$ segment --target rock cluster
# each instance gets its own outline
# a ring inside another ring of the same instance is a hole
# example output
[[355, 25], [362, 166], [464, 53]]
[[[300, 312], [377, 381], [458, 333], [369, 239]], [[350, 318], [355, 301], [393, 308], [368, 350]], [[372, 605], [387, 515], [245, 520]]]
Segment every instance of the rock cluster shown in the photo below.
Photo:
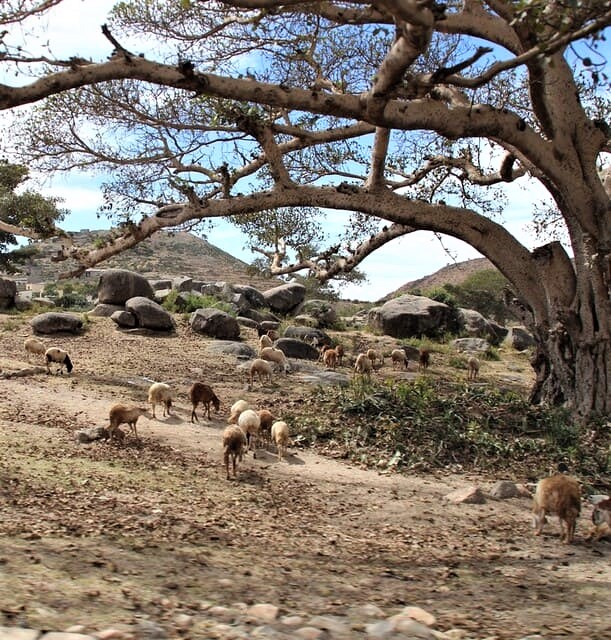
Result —
[[[183, 637], [234, 640], [260, 639], [269, 640], [349, 640], [361, 638], [365, 640], [471, 640], [487, 636], [484, 630], [477, 637], [462, 629], [451, 629], [444, 632], [435, 629], [436, 619], [431, 613], [419, 607], [408, 606], [390, 615], [375, 604], [370, 603], [352, 607], [342, 615], [281, 614], [276, 604], [259, 603], [249, 606], [244, 603], [237, 603], [228, 607], [206, 602], [201, 604], [201, 611], [194, 615], [181, 613], [163, 625], [148, 619], [137, 619], [130, 625], [123, 624], [97, 631], [89, 631], [86, 626], [76, 625], [64, 631], [40, 631], [19, 627], [0, 627], [0, 639], [7, 640], [160, 640]], [[535, 640], [543, 636], [531, 636], [520, 640]]]

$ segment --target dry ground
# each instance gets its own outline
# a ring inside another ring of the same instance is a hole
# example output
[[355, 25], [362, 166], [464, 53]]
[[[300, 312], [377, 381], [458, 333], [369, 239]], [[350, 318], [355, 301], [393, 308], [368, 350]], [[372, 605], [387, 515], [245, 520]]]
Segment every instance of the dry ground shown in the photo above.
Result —
[[[535, 632], [546, 638], [611, 638], [609, 607], [611, 571], [609, 542], [590, 544], [583, 540], [590, 512], [586, 506], [578, 528], [578, 541], [569, 547], [558, 544], [558, 525], [553, 517], [543, 537], [532, 537], [528, 499], [489, 500], [483, 505], [451, 505], [442, 498], [451, 490], [478, 482], [485, 490], [498, 478], [447, 474], [383, 475], [294, 448], [288, 462], [279, 463], [272, 450], [244, 461], [239, 481], [226, 481], [221, 461], [220, 437], [231, 403], [242, 396], [258, 407], [269, 406], [279, 416], [290, 409], [293, 415], [307, 390], [297, 373], [284, 382], [248, 391], [237, 374], [235, 357], [225, 356], [216, 361], [204, 353], [207, 339], [191, 334], [182, 323], [175, 336], [163, 337], [120, 332], [109, 319], [96, 319], [82, 336], [53, 339], [70, 351], [76, 368], [71, 376], [34, 375], [0, 380], [0, 577], [0, 623], [59, 629], [78, 622], [93, 630], [146, 615], [167, 627], [177, 612], [192, 613], [204, 600], [226, 605], [237, 602], [271, 602], [292, 613], [341, 613], [353, 604], [376, 603], [390, 612], [408, 603], [421, 606], [436, 615], [439, 629], [464, 628], [477, 637], [519, 638]], [[108, 408], [116, 401], [144, 402], [150, 380], [168, 381], [179, 390], [171, 418], [139, 419], [140, 442], [129, 436], [124, 447], [108, 443], [75, 444], [73, 430], [107, 423]], [[0, 331], [0, 370], [15, 371], [29, 366], [21, 343], [31, 333], [27, 321], [15, 320]], [[196, 378], [211, 383], [223, 402], [220, 413], [193, 426], [185, 390]]]

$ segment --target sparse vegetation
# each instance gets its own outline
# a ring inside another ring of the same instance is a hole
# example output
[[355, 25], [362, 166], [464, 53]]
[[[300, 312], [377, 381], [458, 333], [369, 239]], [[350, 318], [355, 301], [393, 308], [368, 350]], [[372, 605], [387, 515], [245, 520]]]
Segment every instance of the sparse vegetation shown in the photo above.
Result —
[[[572, 421], [568, 412], [554, 408], [533, 407], [515, 392], [490, 387], [472, 386], [420, 377], [412, 382], [377, 382], [359, 378], [343, 389], [318, 388], [309, 399], [308, 404], [330, 407], [323, 415], [313, 409], [300, 418], [304, 426], [300, 440], [304, 445], [318, 447], [338, 457], [347, 458], [371, 467], [395, 467], [399, 469], [441, 469], [502, 471], [510, 467], [514, 473], [528, 475], [537, 470], [545, 474], [552, 460], [567, 460], [576, 472], [595, 479], [607, 474], [611, 468], [609, 456], [611, 441], [601, 424], [594, 432], [582, 430]], [[449, 365], [462, 367], [462, 361], [452, 360]]]

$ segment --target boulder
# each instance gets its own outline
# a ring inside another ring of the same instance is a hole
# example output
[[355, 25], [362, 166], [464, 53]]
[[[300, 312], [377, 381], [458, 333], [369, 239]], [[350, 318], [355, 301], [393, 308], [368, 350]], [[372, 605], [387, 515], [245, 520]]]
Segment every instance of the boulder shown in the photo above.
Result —
[[137, 318], [131, 313], [127, 311], [123, 310], [117, 310], [110, 315], [110, 319], [117, 324], [120, 328], [128, 328], [130, 329], [136, 327], [138, 323]]
[[212, 308], [198, 309], [190, 315], [190, 326], [193, 331], [219, 339], [230, 340], [235, 340], [239, 338], [240, 334], [240, 327], [236, 319], [228, 314], [218, 309]]
[[330, 336], [320, 329], [314, 328], [290, 325], [285, 330], [283, 335], [287, 338], [292, 338], [304, 341], [310, 344], [316, 339], [318, 348], [319, 346], [326, 345], [332, 346], [332, 340]]
[[172, 281], [169, 279], [162, 279], [158, 280], [153, 280], [149, 281], [154, 291], [156, 292], [160, 290], [168, 289], [172, 289]]
[[296, 325], [314, 328], [319, 328], [320, 324], [318, 320], [315, 317], [303, 314], [295, 315], [293, 319]]
[[499, 325], [488, 320], [482, 314], [475, 310], [459, 308], [457, 317], [459, 325], [459, 330], [470, 337], [487, 339], [490, 344], [498, 346], [508, 331]]
[[273, 311], [284, 314], [290, 313], [304, 300], [306, 292], [306, 287], [298, 283], [289, 283], [266, 290], [263, 294], [265, 305]]
[[314, 318], [318, 322], [317, 326], [324, 328], [332, 327], [337, 321], [337, 314], [333, 305], [329, 301], [317, 299], [312, 299], [302, 302], [294, 312], [294, 313], [299, 315]]
[[517, 326], [509, 328], [506, 340], [515, 350], [522, 351], [536, 344], [533, 337], [524, 327]]
[[257, 309], [265, 306], [266, 304], [264, 296], [262, 293], [253, 287], [248, 285], [234, 285], [233, 288], [235, 293], [240, 294], [246, 298], [250, 307]]
[[244, 309], [239, 313], [244, 317], [246, 317], [256, 321], [258, 323], [269, 322], [269, 321], [278, 323], [279, 325], [280, 321], [279, 318], [269, 311], [249, 308], [248, 309]]
[[97, 304], [88, 314], [95, 317], [111, 317], [116, 311], [120, 311], [124, 310], [123, 305]]
[[190, 292], [193, 288], [193, 279], [185, 276], [181, 276], [173, 280], [173, 288], [181, 292]]
[[248, 327], [253, 329], [257, 329], [259, 325], [260, 324], [256, 321], [247, 317], [241, 316], [237, 316], [236, 319], [239, 324], [243, 326]]
[[131, 313], [136, 318], [138, 327], [159, 331], [169, 331], [175, 329], [175, 324], [172, 315], [157, 303], [149, 298], [141, 296], [136, 296], [127, 300], [125, 304], [125, 310]]
[[220, 340], [206, 344], [206, 353], [215, 354], [222, 353], [236, 356], [239, 359], [251, 359], [256, 357], [256, 353], [254, 349], [245, 343], [241, 342], [223, 340]]
[[317, 360], [319, 356], [319, 351], [310, 344], [301, 340], [297, 339], [283, 337], [274, 342], [274, 347], [281, 350], [287, 357], [292, 358], [315, 360]]
[[396, 338], [419, 337], [425, 336], [433, 338], [447, 332], [455, 333], [458, 328], [455, 310], [443, 303], [435, 301], [425, 297], [407, 294], [388, 301], [383, 305], [370, 310], [368, 316], [368, 322], [373, 329]]
[[483, 353], [487, 352], [490, 347], [489, 341], [479, 338], [460, 338], [452, 341], [451, 344], [455, 347], [458, 352], [476, 352]]
[[76, 334], [81, 332], [83, 325], [81, 317], [69, 313], [61, 312], [46, 312], [33, 317], [30, 323], [34, 332], [41, 334], [50, 334], [64, 332]]
[[17, 288], [16, 283], [12, 280], [0, 278], [0, 309], [8, 309], [14, 307], [17, 294]]
[[127, 300], [136, 297], [144, 297], [152, 300], [154, 296], [153, 288], [147, 279], [140, 275], [130, 271], [118, 269], [111, 269], [102, 273], [99, 279], [98, 288], [98, 299], [100, 303], [119, 305], [124, 305]]

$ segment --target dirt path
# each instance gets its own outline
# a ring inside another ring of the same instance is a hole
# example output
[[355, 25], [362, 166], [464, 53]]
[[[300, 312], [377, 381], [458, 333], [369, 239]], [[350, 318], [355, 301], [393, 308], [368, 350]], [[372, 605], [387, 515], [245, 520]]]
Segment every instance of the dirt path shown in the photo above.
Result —
[[[451, 490], [477, 483], [486, 491], [496, 479], [452, 474], [384, 475], [298, 449], [282, 464], [270, 450], [243, 462], [239, 482], [226, 482], [221, 461], [220, 439], [229, 404], [242, 395], [258, 406], [270, 406], [278, 415], [306, 391], [291, 377], [281, 386], [245, 391], [233, 357], [209, 358], [202, 339], [180, 330], [176, 337], [159, 339], [119, 332], [98, 320], [84, 336], [64, 339], [76, 365], [72, 377], [43, 375], [1, 380], [0, 445], [4, 459], [0, 479], [0, 603], [0, 624], [24, 623], [37, 628], [63, 628], [85, 619], [95, 629], [142, 614], [163, 622], [176, 612], [197, 610], [201, 603], [274, 602], [287, 612], [337, 613], [354, 604], [373, 603], [388, 609], [414, 603], [436, 614], [439, 629], [462, 628], [477, 637], [517, 638], [536, 633], [546, 638], [604, 638], [611, 629], [608, 602], [611, 568], [608, 543], [559, 545], [555, 518], [543, 538], [532, 537], [529, 499], [489, 500], [483, 505], [454, 505], [443, 498]], [[73, 430], [103, 424], [114, 401], [143, 401], [150, 379], [169, 381], [181, 390], [172, 418], [138, 420], [139, 442], [129, 438], [125, 447], [100, 442], [78, 446], [73, 439]], [[211, 382], [223, 402], [222, 412], [193, 426], [184, 391], [198, 377]], [[26, 365], [21, 346], [26, 328], [0, 337], [0, 368], [13, 371]], [[583, 535], [590, 512], [586, 507], [577, 531]]]

